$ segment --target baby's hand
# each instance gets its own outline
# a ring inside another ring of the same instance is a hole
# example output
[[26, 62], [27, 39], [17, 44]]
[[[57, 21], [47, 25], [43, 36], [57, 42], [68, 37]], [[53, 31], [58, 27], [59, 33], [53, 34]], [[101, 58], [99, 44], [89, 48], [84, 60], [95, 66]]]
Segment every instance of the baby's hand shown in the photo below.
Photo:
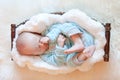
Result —
[[64, 47], [64, 44], [66, 39], [63, 35], [59, 35], [57, 41], [57, 42], [60, 47]]
[[41, 43], [45, 44], [49, 42], [49, 37], [42, 37], [40, 40]]

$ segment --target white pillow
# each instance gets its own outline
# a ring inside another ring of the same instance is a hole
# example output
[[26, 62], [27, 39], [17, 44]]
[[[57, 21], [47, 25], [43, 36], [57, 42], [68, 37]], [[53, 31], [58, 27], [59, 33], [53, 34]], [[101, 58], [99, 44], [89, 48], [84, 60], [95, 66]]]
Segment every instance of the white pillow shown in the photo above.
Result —
[[[17, 64], [21, 67], [23, 67], [27, 66], [29, 69], [38, 71], [42, 72], [46, 72], [52, 74], [68, 73], [78, 69], [78, 70], [83, 71], [87, 71], [97, 62], [101, 61], [103, 59], [104, 51], [104, 46], [106, 42], [105, 35], [105, 30], [103, 25], [99, 22], [93, 20], [83, 12], [79, 10], [75, 9], [67, 12], [62, 15], [49, 14], [45, 13], [36, 15], [34, 16], [28, 21], [23, 25], [19, 26], [16, 30], [15, 38], [13, 42], [13, 48], [11, 54], [13, 58], [16, 63]], [[40, 57], [32, 56], [23, 56], [19, 54], [16, 48], [16, 40], [18, 36], [18, 34], [24, 31], [29, 31], [41, 33], [43, 31], [52, 24], [58, 22], [63, 23], [67, 21], [71, 21], [76, 23], [85, 29], [92, 34], [95, 38], [95, 44], [96, 48], [95, 52], [92, 57], [91, 57], [87, 60], [81, 65], [77, 67], [72, 68], [70, 67], [62, 66], [64, 67], [56, 67], [48, 64], [40, 59]]]

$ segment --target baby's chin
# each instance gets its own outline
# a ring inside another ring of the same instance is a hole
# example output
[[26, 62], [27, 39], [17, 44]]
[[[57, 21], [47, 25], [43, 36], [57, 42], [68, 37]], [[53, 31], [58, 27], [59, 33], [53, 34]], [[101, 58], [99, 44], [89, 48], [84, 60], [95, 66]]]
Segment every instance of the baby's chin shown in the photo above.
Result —
[[39, 54], [26, 54], [26, 56], [39, 56]]
[[41, 55], [39, 53], [31, 52], [27, 51], [29, 52], [22, 53], [21, 55], [30, 56], [36, 56]]
[[20, 52], [20, 55], [29, 56], [34, 56], [34, 54], [23, 53], [21, 54]]

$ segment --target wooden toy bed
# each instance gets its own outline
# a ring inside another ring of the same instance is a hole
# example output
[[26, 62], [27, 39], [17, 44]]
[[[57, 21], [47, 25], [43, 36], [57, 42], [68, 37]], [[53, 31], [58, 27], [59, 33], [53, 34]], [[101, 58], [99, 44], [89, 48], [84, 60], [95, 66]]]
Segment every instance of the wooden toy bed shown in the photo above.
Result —
[[[110, 36], [111, 24], [109, 23], [105, 23], [107, 24], [101, 24], [104, 25], [105, 29], [106, 45], [105, 43], [104, 50], [104, 56], [103, 57], [105, 62], [108, 62], [109, 60], [109, 53], [110, 47], [109, 49], [110, 43]], [[26, 21], [29, 21], [27, 20], [17, 25], [15, 24], [11, 24], [11, 50], [13, 47], [13, 41], [15, 37], [15, 34], [16, 28], [23, 24], [25, 24]], [[50, 13], [52, 14], [56, 14], [61, 15], [65, 13], [63, 12], [56, 12], [54, 13]]]

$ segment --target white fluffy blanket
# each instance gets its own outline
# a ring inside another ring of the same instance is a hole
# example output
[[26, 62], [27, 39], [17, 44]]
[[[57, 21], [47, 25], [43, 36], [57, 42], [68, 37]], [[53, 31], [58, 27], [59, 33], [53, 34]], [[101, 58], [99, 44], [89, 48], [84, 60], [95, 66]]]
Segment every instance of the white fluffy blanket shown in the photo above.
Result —
[[[26, 24], [20, 26], [16, 29], [16, 33], [15, 38], [13, 42], [13, 48], [11, 54], [13, 58], [15, 63], [17, 64], [21, 67], [23, 67], [27, 66], [29, 69], [39, 71], [46, 72], [51, 74], [68, 73], [73, 71], [77, 69], [81, 71], [88, 71], [95, 63], [100, 61], [103, 60], [104, 50], [104, 46], [106, 42], [105, 35], [105, 30], [103, 25], [99, 22], [93, 20], [83, 12], [79, 10], [71, 10], [62, 15], [49, 14], [45, 13], [39, 14], [34, 16], [30, 18], [30, 20], [25, 23]], [[44, 62], [38, 57], [32, 56], [30, 57], [26, 56], [22, 56], [17, 52], [16, 45], [16, 40], [18, 36], [18, 34], [24, 31], [29, 31], [41, 33], [43, 31], [48, 27], [54, 23], [58, 22], [63, 23], [67, 21], [71, 21], [76, 23], [81, 26], [89, 32], [95, 37], [95, 41], [96, 49], [94, 55], [83, 63], [83, 64], [77, 67], [72, 68], [64, 66], [62, 67], [56, 67], [48, 64]]]

